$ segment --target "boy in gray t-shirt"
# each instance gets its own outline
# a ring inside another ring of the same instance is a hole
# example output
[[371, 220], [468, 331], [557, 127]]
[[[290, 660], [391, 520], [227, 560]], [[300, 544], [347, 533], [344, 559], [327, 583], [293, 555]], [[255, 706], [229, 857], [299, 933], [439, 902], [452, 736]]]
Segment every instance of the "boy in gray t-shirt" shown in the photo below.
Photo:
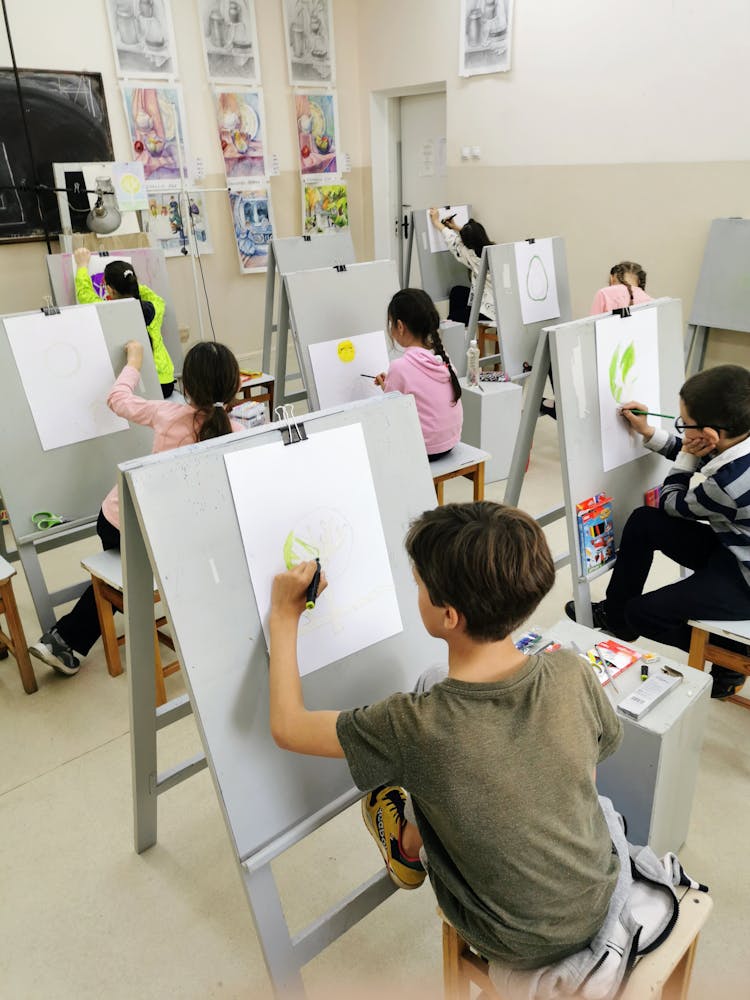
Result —
[[[362, 801], [364, 821], [382, 853], [392, 879], [403, 888], [416, 888], [425, 878], [423, 860], [444, 915], [481, 954], [520, 969], [547, 965], [583, 948], [602, 926], [619, 869], [594, 784], [595, 765], [617, 749], [622, 728], [593, 671], [569, 651], [525, 657], [515, 647], [510, 634], [531, 614], [554, 583], [553, 562], [542, 531], [533, 519], [517, 509], [486, 502], [441, 506], [415, 520], [405, 541], [417, 584], [420, 614], [428, 632], [448, 643], [448, 676], [412, 694], [397, 693], [374, 705], [347, 712], [305, 710], [296, 659], [297, 623], [317, 564], [305, 562], [274, 580], [271, 619], [271, 729], [276, 743], [292, 751], [346, 758], [356, 785], [369, 792]], [[405, 788], [411, 794], [412, 808], [407, 815]]]

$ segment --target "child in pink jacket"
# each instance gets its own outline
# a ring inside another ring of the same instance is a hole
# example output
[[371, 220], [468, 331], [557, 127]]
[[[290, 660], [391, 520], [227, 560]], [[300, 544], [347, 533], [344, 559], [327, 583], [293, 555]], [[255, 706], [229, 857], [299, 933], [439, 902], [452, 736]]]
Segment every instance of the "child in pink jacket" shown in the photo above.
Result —
[[[143, 347], [137, 340], [126, 344], [127, 363], [109, 393], [107, 404], [116, 414], [134, 423], [152, 427], [154, 431], [153, 453], [161, 452], [244, 429], [242, 425], [229, 417], [229, 410], [238, 392], [240, 377], [238, 364], [232, 352], [222, 344], [202, 342], [190, 349], [184, 359], [182, 379], [188, 403], [148, 400], [135, 395], [143, 359]], [[85, 657], [101, 634], [93, 587], [89, 585], [71, 611], [62, 618], [28, 650], [32, 655], [45, 662], [59, 673], [70, 676], [78, 673], [81, 657]], [[103, 501], [97, 522], [97, 532], [105, 549], [120, 549], [119, 497], [116, 485]]]
[[654, 300], [645, 292], [646, 282], [646, 273], [639, 263], [624, 261], [613, 266], [610, 271], [609, 285], [601, 289], [596, 293], [591, 309], [590, 316], [612, 311], [617, 308], [624, 308], [649, 302]]
[[393, 361], [387, 372], [377, 376], [374, 382], [387, 392], [396, 391], [414, 396], [429, 461], [433, 461], [448, 453], [460, 439], [463, 418], [460, 384], [440, 339], [439, 330], [440, 318], [429, 295], [420, 289], [403, 289], [394, 295], [388, 307], [388, 326], [391, 339], [404, 350], [403, 356]]

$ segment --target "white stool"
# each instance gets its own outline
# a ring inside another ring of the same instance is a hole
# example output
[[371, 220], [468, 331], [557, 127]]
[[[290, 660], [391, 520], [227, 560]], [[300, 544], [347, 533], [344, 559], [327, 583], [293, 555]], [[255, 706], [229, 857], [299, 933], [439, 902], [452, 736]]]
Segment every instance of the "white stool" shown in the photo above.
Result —
[[[706, 661], [750, 676], [750, 657], [731, 651], [710, 643], [710, 634], [718, 635], [750, 646], [750, 621], [689, 620], [688, 624], [693, 628], [688, 659], [688, 665], [703, 671]], [[733, 695], [727, 700], [740, 705], [750, 710], [750, 699], [739, 695]]]
[[484, 500], [484, 484], [485, 462], [491, 457], [489, 453], [478, 448], [459, 442], [446, 456], [431, 463], [430, 467], [436, 492], [438, 505], [442, 505], [444, 501], [444, 484], [447, 480], [458, 477], [464, 477], [470, 479], [473, 483], [473, 501]]
[[523, 394], [521, 386], [511, 382], [480, 382], [481, 388], [469, 386], [466, 380], [462, 379], [462, 402], [464, 418], [461, 436], [462, 441], [474, 447], [487, 450], [490, 454], [485, 470], [485, 482], [494, 482], [506, 479], [509, 474], [513, 452], [521, 421]]

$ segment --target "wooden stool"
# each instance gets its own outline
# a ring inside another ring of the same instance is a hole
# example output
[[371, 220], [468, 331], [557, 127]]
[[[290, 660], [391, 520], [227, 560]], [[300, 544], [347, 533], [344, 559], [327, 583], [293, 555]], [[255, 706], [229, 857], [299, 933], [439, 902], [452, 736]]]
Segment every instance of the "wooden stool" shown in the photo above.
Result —
[[[246, 400], [260, 403], [267, 402], [269, 409], [269, 421], [273, 421], [274, 413], [274, 400], [275, 376], [263, 373], [256, 376], [241, 376], [237, 402], [233, 405], [238, 405]], [[254, 395], [253, 389], [262, 390]]]
[[[750, 646], [750, 621], [731, 621], [691, 620], [687, 623], [692, 627], [691, 643], [688, 658], [688, 665], [703, 671], [706, 661], [750, 676], [750, 657], [723, 648], [710, 643], [710, 634], [716, 634]], [[734, 695], [726, 700], [740, 705], [750, 710], [750, 699], [739, 695]]]
[[470, 479], [473, 483], [473, 501], [484, 500], [484, 486], [485, 464], [486, 460], [491, 457], [489, 453], [481, 449], [475, 448], [460, 441], [447, 455], [430, 464], [438, 505], [444, 505], [444, 484], [447, 480], [458, 477], [464, 477]]
[[12, 579], [17, 571], [0, 555], [0, 614], [5, 614], [9, 635], [0, 629], [0, 659], [6, 659], [10, 652], [15, 656], [24, 689], [27, 694], [35, 693], [38, 689], [34, 672], [28, 652], [27, 645], [13, 590]]
[[[120, 553], [115, 550], [108, 550], [85, 558], [81, 564], [91, 575], [94, 594], [101, 630], [107, 667], [111, 676], [119, 676], [123, 671], [118, 648], [125, 643], [125, 636], [117, 636], [114, 624], [113, 608], [122, 613], [124, 604], [122, 566]], [[159, 646], [160, 642], [174, 651], [173, 638], [159, 630], [166, 622], [166, 617], [160, 617], [155, 622], [154, 636], [156, 693], [156, 705], [163, 705], [167, 700], [164, 679], [180, 669], [179, 660], [163, 665]], [[154, 604], [160, 601], [158, 590], [154, 587]]]
[[[698, 891], [677, 889], [682, 892], [678, 919], [670, 935], [660, 947], [640, 959], [617, 995], [619, 1000], [685, 1000], [688, 992], [699, 934], [711, 911], [713, 904], [709, 895]], [[488, 962], [475, 953], [452, 926], [443, 920], [443, 967], [445, 1000], [469, 1000], [471, 984], [478, 985], [484, 992], [488, 1000], [504, 1000], [490, 980]]]
[[[499, 353], [499, 337], [496, 324], [477, 322], [477, 344], [480, 354], [480, 358], [487, 354], [492, 354]], [[499, 362], [495, 362], [492, 369], [496, 371], [502, 370]], [[490, 350], [484, 350], [489, 342]]]

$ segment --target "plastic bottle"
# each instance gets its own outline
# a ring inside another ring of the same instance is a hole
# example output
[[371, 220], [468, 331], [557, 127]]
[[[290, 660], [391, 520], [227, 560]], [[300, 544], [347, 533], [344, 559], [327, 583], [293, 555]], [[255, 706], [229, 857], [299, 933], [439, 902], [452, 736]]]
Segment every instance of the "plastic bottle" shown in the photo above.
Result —
[[480, 367], [479, 363], [480, 353], [476, 340], [471, 340], [467, 353], [467, 381], [470, 386], [477, 386], [479, 382]]

